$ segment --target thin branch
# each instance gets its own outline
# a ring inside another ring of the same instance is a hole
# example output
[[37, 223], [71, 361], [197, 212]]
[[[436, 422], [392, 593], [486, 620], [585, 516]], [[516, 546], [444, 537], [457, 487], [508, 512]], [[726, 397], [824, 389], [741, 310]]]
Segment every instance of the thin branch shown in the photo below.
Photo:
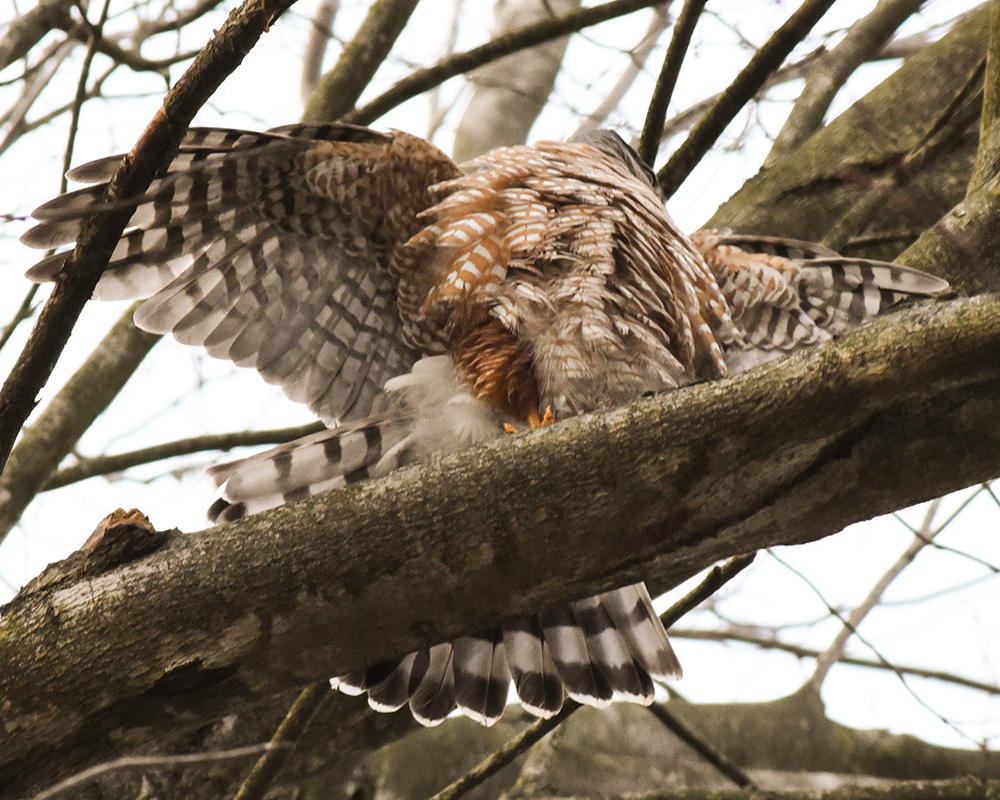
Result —
[[367, 104], [345, 115], [345, 121], [361, 124], [369, 124], [396, 106], [452, 78], [475, 69], [500, 57], [544, 43], [597, 24], [658, 4], [661, 0], [615, 0], [594, 7], [586, 8], [560, 18], [552, 18], [521, 28], [478, 47], [443, 59], [433, 66], [416, 71]]
[[817, 694], [833, 665], [839, 661], [843, 655], [848, 641], [868, 614], [875, 608], [890, 585], [914, 560], [921, 550], [925, 548], [941, 528], [933, 532], [931, 527], [941, 502], [938, 498], [930, 503], [921, 527], [910, 545], [893, 565], [882, 575], [863, 602], [850, 612], [845, 623], [825, 652], [818, 658], [814, 672], [806, 684]]
[[[836, 618], [889, 669], [897, 678], [904, 688], [917, 703], [928, 711], [942, 723], [961, 737], [967, 740], [974, 746], [978, 745], [977, 741], [961, 730], [958, 726], [936, 710], [915, 691], [908, 683], [904, 674], [897, 666], [887, 659], [873, 643], [859, 632], [847, 619], [828, 602], [816, 586], [800, 571], [769, 550], [769, 555], [796, 575], [808, 586], [822, 603], [826, 606], [829, 613]], [[811, 684], [807, 682], [803, 687], [812, 692]]]
[[0, 153], [4, 152], [16, 141], [31, 129], [25, 120], [30, 110], [39, 96], [58, 72], [61, 65], [74, 49], [74, 45], [67, 40], [56, 45], [51, 53], [47, 53], [45, 58], [39, 62], [39, 68], [45, 63], [45, 69], [38, 69], [31, 80], [26, 80], [22, 88], [21, 96], [17, 102], [0, 117], [0, 125], [8, 128], [0, 145]]
[[671, 712], [667, 705], [660, 703], [655, 703], [649, 707], [649, 711], [667, 728], [683, 742], [693, 749], [699, 756], [742, 789], [758, 789], [756, 785], [748, 775], [735, 763], [711, 745]]
[[180, 456], [206, 451], [225, 451], [239, 447], [282, 443], [322, 430], [324, 426], [319, 421], [295, 427], [255, 431], [242, 431], [220, 434], [209, 434], [161, 444], [121, 454], [100, 456], [82, 459], [77, 463], [60, 470], [45, 484], [43, 491], [51, 490], [94, 477], [118, 473], [133, 467]]
[[199, 0], [187, 9], [182, 11], [172, 18], [168, 19], [159, 14], [155, 19], [142, 20], [134, 32], [133, 41], [142, 41], [161, 33], [177, 31], [185, 27], [190, 23], [199, 19], [217, 7], [224, 4], [225, 0]]
[[34, 299], [40, 286], [34, 284], [28, 291], [23, 299], [21, 304], [11, 319], [4, 327], [0, 335], [0, 351], [6, 345], [20, 323], [30, 318], [34, 311]]
[[756, 54], [725, 91], [710, 112], [703, 117], [658, 175], [661, 189], [668, 197], [674, 193], [742, 108], [755, 96], [792, 50], [810, 31], [835, 0], [806, 0]]
[[653, 7], [653, 14], [646, 32], [637, 45], [629, 52], [631, 57], [628, 64], [615, 84], [598, 106], [582, 120], [577, 132], [600, 127], [611, 113], [615, 110], [641, 73], [660, 36], [670, 23], [670, 17], [668, 5]]
[[125, 757], [100, 764], [82, 771], [34, 795], [30, 800], [52, 800], [104, 776], [131, 770], [171, 769], [212, 764], [257, 756], [262, 752], [266, 753], [276, 747], [273, 743], [265, 743], [226, 750], [196, 754], [140, 756]]
[[[67, 112], [71, 112], [74, 106], [74, 100], [56, 108], [29, 122], [22, 121], [18, 126], [10, 128], [0, 147], [0, 154], [2, 154], [19, 139], [39, 128], [48, 124]], [[86, 95], [86, 99], [91, 99], [100, 95], [105, 82], [118, 68], [118, 64], [112, 64], [95, 80]]]
[[[131, 48], [125, 48], [118, 44], [115, 37], [98, 36], [97, 41], [97, 51], [107, 56], [116, 63], [127, 66], [135, 72], [152, 72], [168, 78], [170, 67], [178, 63], [196, 58], [200, 50], [182, 52], [160, 59], [147, 59], [141, 55], [141, 46], [153, 32], [141, 26], [131, 35]], [[68, 35], [68, 40], [76, 40], [89, 43], [93, 29], [85, 19], [81, 22], [76, 22], [71, 19], [63, 20], [57, 27]], [[171, 25], [161, 27], [157, 32], [171, 32], [182, 24], [175, 20]], [[208, 5], [212, 7], [219, 4], [222, 0], [212, 0]], [[205, 11], [212, 10], [206, 7]]]
[[689, 49], [694, 30], [708, 0], [686, 0], [681, 13], [674, 26], [673, 33], [653, 94], [650, 100], [639, 144], [638, 152], [641, 159], [650, 165], [654, 164], [663, 132], [665, 118], [681, 67]]
[[65, 149], [60, 191], [65, 191], [67, 184], [66, 174], [72, 163], [72, 155], [75, 145], [81, 111], [87, 94], [87, 84], [93, 59], [103, 36], [102, 31], [107, 18], [110, 6], [110, 0], [106, 0], [98, 22], [92, 26], [84, 16], [84, 24], [87, 34], [87, 50], [73, 100], [67, 137], [67, 144]]
[[455, 800], [482, 784], [486, 780], [526, 751], [560, 725], [582, 706], [576, 701], [567, 699], [561, 710], [550, 718], [538, 720], [531, 724], [519, 735], [509, 740], [504, 745], [458, 779], [431, 797], [430, 800]]
[[[719, 101], [723, 94], [719, 92], [691, 106], [665, 121], [661, 142], [686, 130], [693, 128]], [[804, 77], [813, 62], [820, 56], [816, 53], [811, 53], [799, 61], [782, 67], [770, 76], [761, 87], [760, 94], [772, 88]]]
[[[760, 636], [738, 630], [709, 630], [679, 629], [673, 628], [670, 633], [673, 638], [726, 643], [736, 642], [752, 645], [765, 650], [774, 650], [787, 653], [801, 659], [817, 659], [822, 655], [821, 651], [796, 644], [782, 641], [769, 636]], [[983, 692], [987, 694], [1000, 696], [1000, 685], [988, 683], [967, 678], [948, 672], [898, 664], [889, 665], [877, 659], [868, 659], [842, 654], [839, 659], [840, 664], [887, 671], [898, 671], [906, 675], [949, 683]]]
[[263, 800], [278, 773], [291, 754], [295, 745], [324, 700], [329, 697], [333, 691], [328, 680], [309, 685], [302, 691], [288, 712], [272, 738], [268, 747], [240, 787], [233, 800]]

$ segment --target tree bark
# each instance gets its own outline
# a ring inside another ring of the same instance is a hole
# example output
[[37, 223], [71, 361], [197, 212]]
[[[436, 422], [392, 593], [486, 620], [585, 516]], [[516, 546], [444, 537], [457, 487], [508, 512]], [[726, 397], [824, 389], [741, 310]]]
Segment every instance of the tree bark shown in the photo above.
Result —
[[1000, 300], [984, 297], [914, 307], [864, 327], [842, 340], [737, 378], [694, 386], [454, 455], [371, 483], [321, 496], [206, 532], [145, 537], [138, 557], [79, 553], [6, 606], [0, 626], [0, 701], [5, 723], [0, 739], [0, 781], [19, 788], [42, 768], [46, 778], [80, 741], [141, 744], [163, 726], [209, 722], [233, 707], [492, 624], [501, 618], [644, 578], [661, 591], [725, 556], [770, 546], [816, 540], [855, 522], [1000, 475]]
[[[209, 532], [128, 537], [116, 549], [104, 543], [61, 564], [3, 609], [0, 624], [0, 797], [16, 797], [89, 763], [154, 746], [179, 729], [194, 732], [238, 708], [291, 699], [300, 685], [481, 626], [508, 615], [643, 577], [658, 591], [725, 556], [765, 546], [815, 540], [853, 522], [999, 475], [1000, 300], [981, 297], [915, 307], [879, 320], [845, 339], [738, 378], [696, 386], [463, 453], [376, 482], [290, 506]], [[857, 131], [890, 130], [902, 114], [893, 104], [916, 87], [947, 104], [970, 74], [985, 43], [969, 24], [935, 47], [935, 56], [867, 97], [857, 114], [818, 133], [789, 160], [800, 172], [773, 169], [752, 182], [719, 218], [736, 228], [817, 238], [863, 195], [863, 185], [845, 179], [844, 164], [891, 175], [890, 160], [915, 149], [941, 110], [904, 123], [898, 139], [881, 138], [877, 154]], [[975, 242], [974, 287], [988, 280], [997, 246], [995, 190], [988, 181], [911, 249], [907, 262], [965, 280], [961, 242]], [[406, 717], [373, 715], [358, 702], [336, 698], [333, 715], [343, 715], [344, 747], [362, 751], [380, 736], [412, 726]], [[962, 135], [933, 167], [943, 177], [935, 188], [935, 220], [962, 197], [976, 138]], [[356, 725], [368, 725], [372, 736], [355, 735]]]

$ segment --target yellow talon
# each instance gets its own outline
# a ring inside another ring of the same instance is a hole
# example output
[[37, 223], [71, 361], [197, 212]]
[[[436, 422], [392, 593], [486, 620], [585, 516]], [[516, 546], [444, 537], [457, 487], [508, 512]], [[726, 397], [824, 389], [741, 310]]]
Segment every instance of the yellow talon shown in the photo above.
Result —
[[527, 420], [530, 428], [535, 428], [553, 424], [554, 420], [554, 415], [550, 404], [546, 409], [542, 417], [540, 419], [537, 412], [532, 411], [528, 416]]
[[[553, 424], [555, 419], [551, 406], [548, 406], [541, 418], [536, 411], [529, 412], [527, 416], [527, 423], [531, 429]], [[504, 431], [509, 434], [517, 433], [518, 429], [513, 425], [509, 423], [504, 423]]]

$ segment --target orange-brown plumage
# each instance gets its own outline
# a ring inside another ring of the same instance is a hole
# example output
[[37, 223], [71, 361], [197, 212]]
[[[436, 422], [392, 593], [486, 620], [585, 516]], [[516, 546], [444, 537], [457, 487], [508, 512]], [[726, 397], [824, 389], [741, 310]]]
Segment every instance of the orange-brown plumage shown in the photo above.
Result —
[[[262, 132], [192, 128], [171, 164], [142, 198], [97, 290], [100, 297], [148, 297], [136, 313], [137, 324], [256, 370], [328, 421], [357, 420], [214, 470], [227, 487], [211, 518], [228, 520], [500, 435], [505, 418], [538, 424], [543, 408], [563, 417], [749, 366], [782, 351], [834, 336], [909, 295], [934, 294], [947, 286], [931, 276], [894, 265], [843, 259], [817, 245], [704, 231], [687, 238], [667, 215], [650, 171], [615, 133], [597, 132], [585, 143], [548, 143], [495, 150], [461, 168], [428, 141], [402, 133], [385, 134], [349, 125], [303, 125]], [[651, 677], [679, 676], [679, 665], [642, 583], [504, 622], [497, 629], [436, 646], [337, 680], [344, 691], [368, 693], [372, 707], [388, 711], [408, 703], [417, 720], [435, 725], [456, 707], [487, 725], [501, 716], [512, 681], [524, 707], [547, 717], [559, 710], [565, 694], [601, 706], [615, 695], [647, 703], [654, 697]], [[71, 243], [101, 200], [102, 184], [57, 198], [34, 212], [39, 223], [22, 240], [41, 249]], [[109, 181], [120, 159], [108, 157], [70, 173], [83, 182]], [[66, 250], [41, 261], [28, 273], [35, 281], [54, 278], [68, 257]]]
[[526, 422], [539, 417], [539, 395], [530, 351], [495, 318], [486, 317], [460, 337], [450, 352], [459, 378], [471, 386], [474, 398], [487, 402], [503, 416]]

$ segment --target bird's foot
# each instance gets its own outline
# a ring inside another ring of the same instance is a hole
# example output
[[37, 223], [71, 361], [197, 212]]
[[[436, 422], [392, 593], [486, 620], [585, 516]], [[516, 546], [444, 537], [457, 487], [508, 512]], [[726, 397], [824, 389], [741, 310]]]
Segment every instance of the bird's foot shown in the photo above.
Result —
[[[527, 419], [529, 428], [537, 428], [553, 424], [555, 420], [554, 414], [551, 406], [547, 406], [544, 413], [541, 417], [534, 411], [528, 414]], [[518, 428], [509, 423], [504, 423], [504, 431], [509, 434], [513, 434], [518, 432]]]

